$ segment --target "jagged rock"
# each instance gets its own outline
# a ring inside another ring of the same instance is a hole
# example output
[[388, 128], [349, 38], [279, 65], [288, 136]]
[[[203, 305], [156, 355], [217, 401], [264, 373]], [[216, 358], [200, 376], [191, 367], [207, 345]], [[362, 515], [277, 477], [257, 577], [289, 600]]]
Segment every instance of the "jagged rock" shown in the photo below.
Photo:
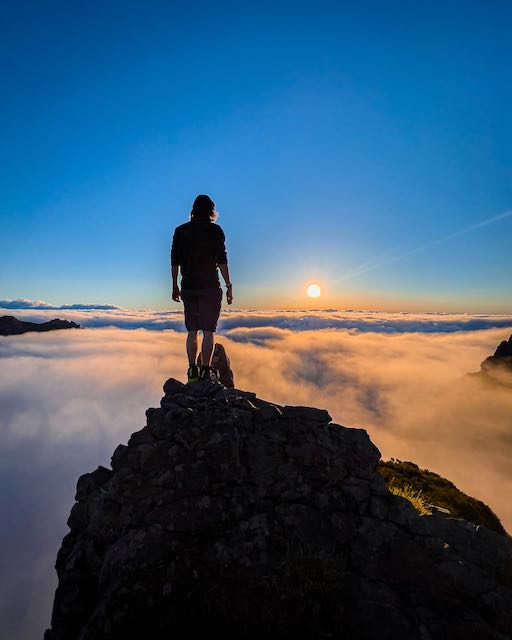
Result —
[[466, 374], [467, 378], [486, 384], [508, 387], [512, 387], [512, 334], [507, 341], [502, 341], [498, 346], [494, 354], [486, 358], [480, 365], [480, 371]]
[[496, 350], [494, 355], [486, 360], [488, 361], [494, 359], [508, 358], [512, 358], [512, 334], [507, 341], [502, 341]]
[[76, 503], [69, 519], [70, 533], [64, 538], [56, 563], [59, 582], [55, 596], [51, 630], [45, 631], [46, 640], [109, 640], [144, 637], [153, 640], [220, 634], [224, 639], [328, 639], [390, 640], [398, 637], [417, 640], [486, 639], [504, 640], [512, 637], [512, 542], [510, 537], [445, 514], [419, 515], [408, 500], [390, 493], [377, 469], [381, 455], [364, 430], [335, 425], [325, 410], [306, 407], [281, 406], [209, 379], [189, 386], [172, 379], [166, 381], [160, 407], [147, 410], [147, 425], [114, 451], [112, 472], [102, 467], [78, 480]]
[[75, 328], [80, 328], [80, 325], [74, 322], [65, 320], [57, 319], [42, 323], [27, 322], [19, 320], [13, 316], [6, 315], [1, 317], [0, 318], [0, 335], [6, 336], [11, 335], [17, 335], [32, 331], [43, 332], [53, 330]]
[[495, 351], [494, 355], [487, 358], [481, 363], [481, 373], [488, 375], [494, 375], [497, 369], [498, 371], [512, 373], [512, 334], [508, 341], [502, 341]]
[[112, 471], [102, 466], [98, 466], [96, 471], [86, 474], [80, 477], [77, 484], [77, 488], [75, 500], [79, 501], [83, 500], [91, 493], [106, 483], [110, 478], [112, 474]]

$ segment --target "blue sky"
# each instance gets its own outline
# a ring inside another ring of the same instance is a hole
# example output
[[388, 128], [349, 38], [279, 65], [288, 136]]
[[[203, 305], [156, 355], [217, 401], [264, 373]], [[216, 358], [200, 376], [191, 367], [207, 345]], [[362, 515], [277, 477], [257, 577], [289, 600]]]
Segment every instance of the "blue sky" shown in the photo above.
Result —
[[269, 2], [247, 3], [104, 2], [21, 2], [1, 4], [0, 62], [3, 95], [1, 111], [0, 298], [39, 298], [55, 304], [108, 303], [134, 307], [179, 308], [170, 298], [168, 252], [173, 228], [187, 219], [195, 194], [208, 193], [215, 200], [225, 234], [237, 307], [305, 308], [304, 284], [315, 279], [325, 288], [320, 307], [505, 312], [512, 311], [512, 216], [460, 233], [512, 209], [512, 87], [508, 79], [512, 61], [511, 6], [508, 2], [383, 3]]

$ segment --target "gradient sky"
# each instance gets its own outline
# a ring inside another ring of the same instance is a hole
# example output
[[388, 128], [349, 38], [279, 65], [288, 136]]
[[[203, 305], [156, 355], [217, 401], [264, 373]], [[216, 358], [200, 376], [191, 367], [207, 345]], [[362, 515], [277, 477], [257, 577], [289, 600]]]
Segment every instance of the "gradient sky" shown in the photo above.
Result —
[[[237, 307], [299, 308], [317, 307], [512, 312], [512, 215], [512, 86], [509, 80], [512, 63], [512, 5], [507, 2], [320, 2], [195, 3], [146, 1], [23, 1], [0, 3], [1, 140], [0, 155], [0, 298], [44, 299], [52, 303], [109, 303], [133, 307], [178, 308], [170, 298], [169, 245], [174, 227], [186, 220], [196, 194], [207, 193], [215, 200], [225, 235]], [[315, 280], [322, 284], [326, 295], [313, 303], [304, 296], [305, 283]]]

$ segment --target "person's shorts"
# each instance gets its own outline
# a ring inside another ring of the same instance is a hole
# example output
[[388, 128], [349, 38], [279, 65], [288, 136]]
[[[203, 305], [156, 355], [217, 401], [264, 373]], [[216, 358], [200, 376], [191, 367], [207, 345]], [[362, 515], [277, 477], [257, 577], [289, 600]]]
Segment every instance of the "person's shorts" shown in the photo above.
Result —
[[222, 287], [211, 289], [181, 289], [181, 296], [184, 304], [185, 320], [185, 325], [187, 330], [202, 330], [215, 332], [218, 319], [220, 314], [222, 299]]

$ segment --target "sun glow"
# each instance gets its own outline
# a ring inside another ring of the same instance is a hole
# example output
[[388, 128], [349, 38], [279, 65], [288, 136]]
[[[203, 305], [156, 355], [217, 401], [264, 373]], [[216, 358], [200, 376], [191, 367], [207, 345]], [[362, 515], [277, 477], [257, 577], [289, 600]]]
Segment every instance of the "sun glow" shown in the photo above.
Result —
[[321, 289], [319, 285], [315, 283], [313, 283], [308, 286], [306, 290], [307, 295], [311, 298], [316, 298], [320, 297], [321, 293]]

